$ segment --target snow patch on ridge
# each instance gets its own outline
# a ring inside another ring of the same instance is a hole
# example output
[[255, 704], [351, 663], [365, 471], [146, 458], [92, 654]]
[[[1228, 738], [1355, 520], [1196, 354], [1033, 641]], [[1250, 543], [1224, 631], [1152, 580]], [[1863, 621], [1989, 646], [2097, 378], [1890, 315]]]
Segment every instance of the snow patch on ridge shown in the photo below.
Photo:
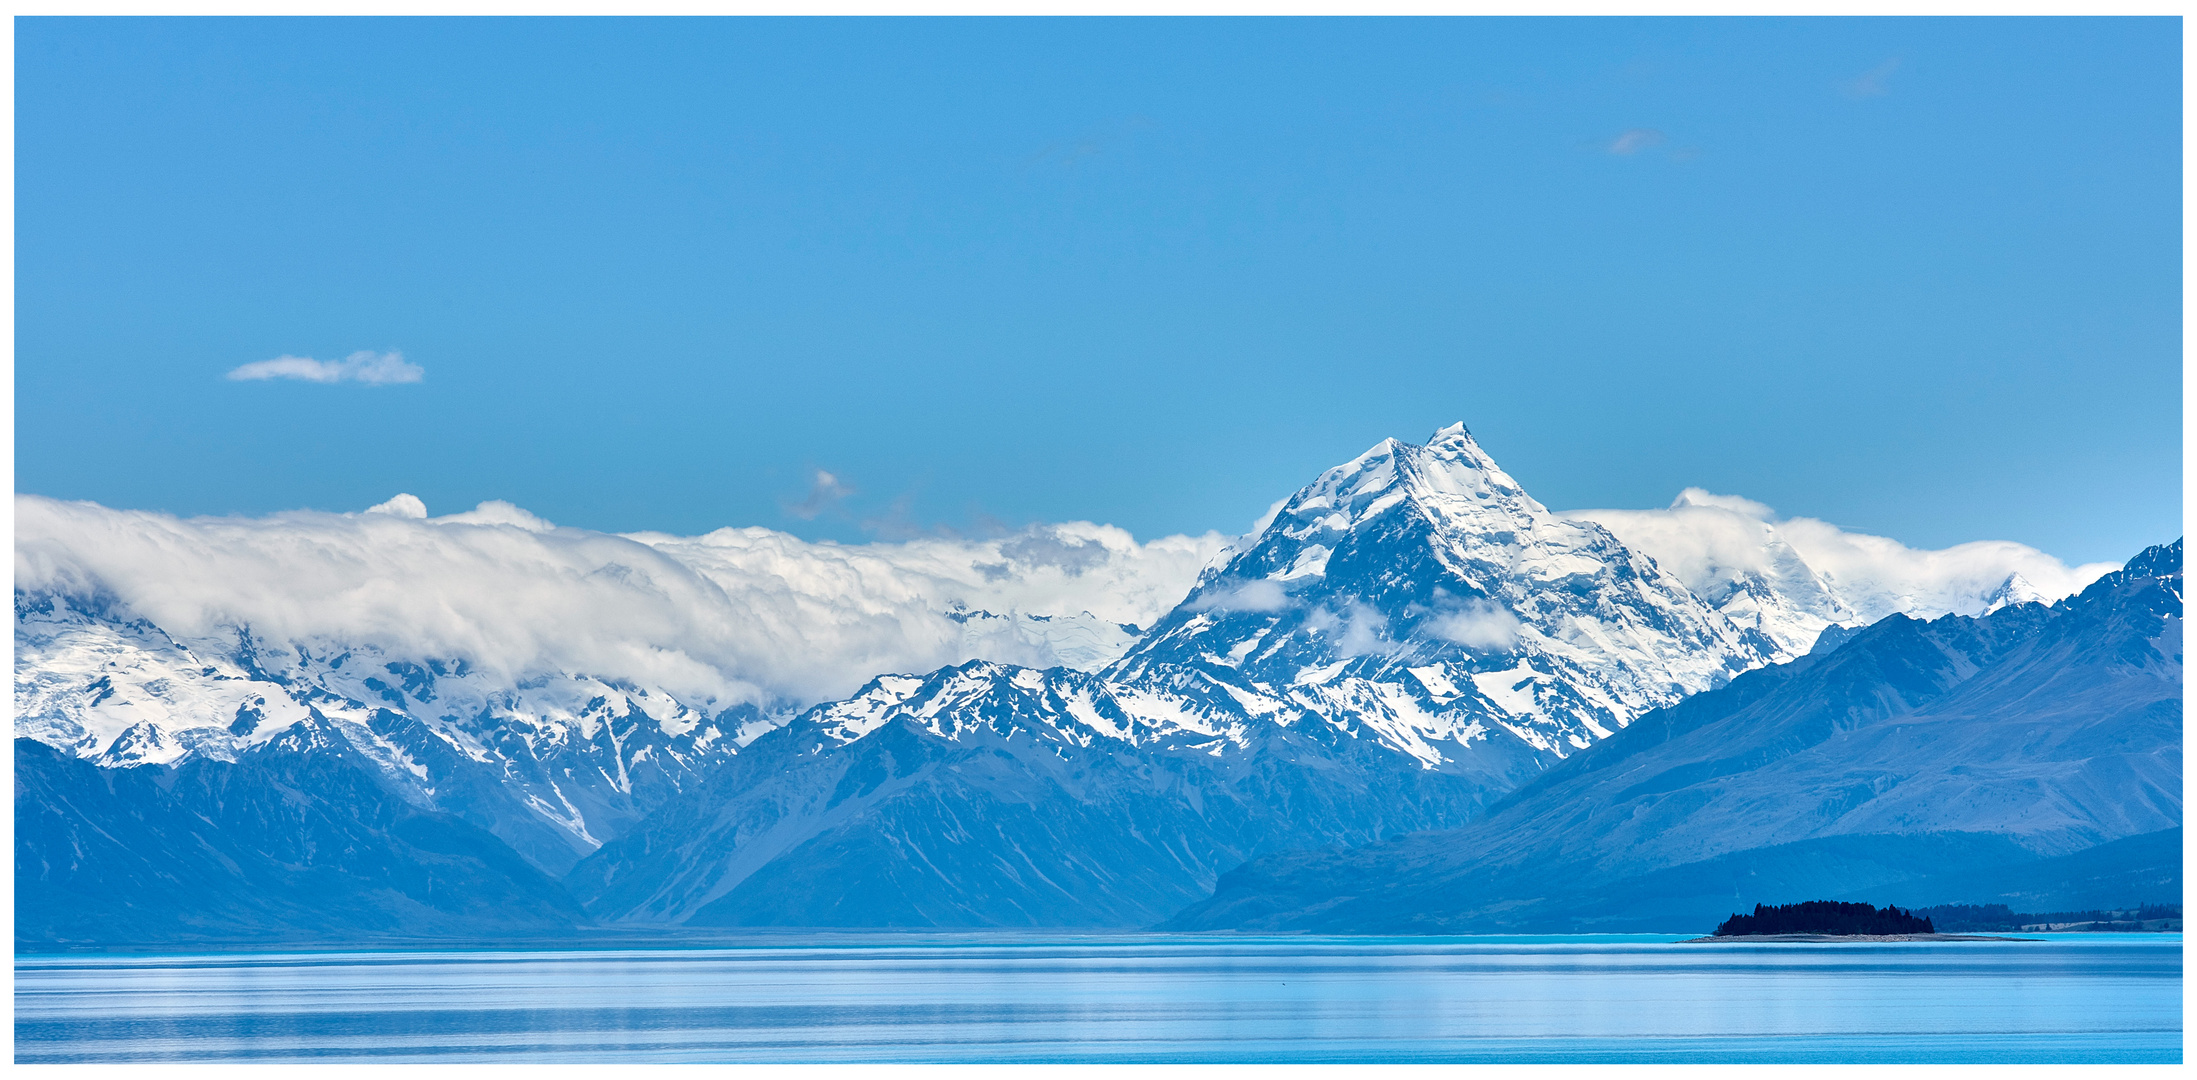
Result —
[[1549, 677], [1534, 669], [1529, 661], [1521, 659], [1515, 668], [1472, 675], [1471, 679], [1480, 694], [1513, 717], [1538, 719], [1541, 714], [1534, 688]]

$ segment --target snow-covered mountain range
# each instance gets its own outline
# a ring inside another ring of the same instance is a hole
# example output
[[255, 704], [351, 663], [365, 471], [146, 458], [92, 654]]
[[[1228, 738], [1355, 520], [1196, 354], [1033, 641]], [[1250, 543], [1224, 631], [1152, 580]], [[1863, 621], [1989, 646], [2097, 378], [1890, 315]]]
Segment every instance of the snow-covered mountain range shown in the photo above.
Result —
[[1119, 529], [1074, 523], [984, 540], [930, 540], [865, 548], [806, 543], [770, 530], [722, 530], [702, 537], [614, 536], [557, 528], [509, 505], [429, 520], [416, 500], [396, 499], [366, 514], [187, 520], [18, 496], [15, 732], [105, 767], [234, 760], [311, 717], [324, 723], [404, 799], [486, 827], [543, 869], [557, 875], [755, 737], [822, 697], [846, 693], [881, 668], [925, 668], [981, 655], [1065, 669], [1098, 667], [1118, 656], [1146, 623], [1178, 595], [1221, 539], [1172, 538], [1140, 545]]
[[623, 680], [560, 674], [510, 683], [489, 678], [462, 659], [393, 657], [371, 646], [262, 643], [242, 628], [230, 637], [179, 641], [149, 622], [55, 596], [17, 599], [17, 734], [106, 766], [173, 765], [190, 760], [232, 762], [308, 721], [326, 727], [372, 767], [380, 782], [409, 803], [455, 813], [494, 833], [544, 870], [559, 874], [772, 724], [754, 705], [714, 709]]
[[437, 519], [407, 496], [363, 514], [189, 520], [18, 496], [16, 733], [103, 768], [241, 763], [329, 744], [405, 804], [483, 829], [571, 888], [597, 918], [650, 922], [925, 923], [1151, 922], [1205, 893], [1221, 871], [1260, 854], [1464, 824], [1492, 801], [1649, 711], [1806, 652], [1826, 627], [1859, 624], [1874, 611], [1996, 606], [2077, 586], [2083, 573], [2015, 544], [1902, 570], [1918, 553], [1836, 533], [1691, 491], [1671, 511], [1554, 513], [1540, 505], [1457, 424], [1419, 445], [1388, 440], [1313, 480], [1246, 536], [1136, 540], [1104, 525], [1039, 526], [1004, 537], [861, 546], [810, 544], [765, 529], [725, 530], [695, 538], [562, 530], [503, 503]]

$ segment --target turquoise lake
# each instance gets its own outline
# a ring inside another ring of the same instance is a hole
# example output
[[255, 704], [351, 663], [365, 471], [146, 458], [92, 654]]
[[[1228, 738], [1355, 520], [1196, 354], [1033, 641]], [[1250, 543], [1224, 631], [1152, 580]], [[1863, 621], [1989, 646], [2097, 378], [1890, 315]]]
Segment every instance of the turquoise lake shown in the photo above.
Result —
[[810, 1062], [2178, 1062], [2182, 1059], [2181, 935], [2044, 935], [2018, 942], [1684, 944], [1678, 936], [1383, 938], [1031, 934], [854, 934], [752, 937], [703, 947], [553, 951], [370, 951], [17, 957], [14, 1049], [17, 1062], [281, 1061]]

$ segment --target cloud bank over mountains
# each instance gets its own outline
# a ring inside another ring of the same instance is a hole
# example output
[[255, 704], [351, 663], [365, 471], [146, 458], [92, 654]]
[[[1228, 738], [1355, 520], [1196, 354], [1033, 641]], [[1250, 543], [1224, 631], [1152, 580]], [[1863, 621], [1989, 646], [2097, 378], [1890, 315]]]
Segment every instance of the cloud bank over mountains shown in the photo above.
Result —
[[296, 511], [259, 518], [189, 518], [18, 495], [16, 588], [111, 600], [179, 637], [223, 636], [244, 625], [262, 640], [375, 645], [400, 655], [462, 658], [514, 681], [545, 672], [576, 672], [641, 681], [703, 702], [805, 703], [845, 695], [879, 672], [920, 672], [970, 659], [975, 648], [1009, 662], [1056, 662], [1046, 642], [1000, 628], [974, 635], [966, 612], [1094, 618], [1085, 622], [1149, 624], [1181, 598], [1225, 537], [1174, 537], [1138, 544], [1125, 530], [1082, 522], [1036, 527], [993, 539], [932, 539], [850, 546], [809, 542], [764, 528], [724, 529], [696, 538], [644, 533], [622, 536], [556, 526], [506, 502], [489, 502], [465, 513], [429, 518], [419, 499], [403, 494], [359, 515]]
[[[1100, 666], [1129, 644], [1121, 624], [1148, 627], [1176, 605], [1235, 541], [1216, 533], [1138, 541], [1123, 529], [1086, 522], [1040, 525], [990, 539], [933, 537], [856, 545], [810, 542], [765, 527], [725, 528], [697, 537], [565, 529], [504, 501], [434, 518], [418, 498], [401, 494], [360, 514], [293, 512], [260, 517], [189, 518], [17, 495], [16, 589], [109, 600], [183, 638], [225, 636], [245, 625], [262, 640], [374, 645], [401, 655], [459, 657], [514, 681], [562, 671], [638, 680], [705, 702], [801, 705], [847, 695], [875, 674], [921, 672], [975, 658], [1036, 666]], [[2072, 567], [2023, 544], [1988, 540], [1930, 552], [1807, 518], [1779, 519], [1762, 504], [1690, 488], [1665, 510], [1578, 510], [1564, 516], [1598, 521], [1716, 605], [1752, 581], [1769, 581], [1831, 623], [1869, 622], [1896, 611], [1924, 617], [1982, 611], [2016, 574], [2020, 598], [2059, 599], [2113, 568], [2106, 564]], [[1499, 611], [1466, 610], [1444, 627], [1463, 641], [1486, 642], [1515, 632], [1515, 622]], [[1211, 603], [1263, 611], [1279, 599], [1247, 590]]]
[[2119, 564], [2097, 563], [2072, 567], [2039, 550], [2011, 541], [1975, 541], [1940, 550], [1912, 549], [1892, 539], [1847, 531], [1824, 521], [1803, 517], [1779, 519], [1771, 508], [1753, 500], [1688, 488], [1662, 510], [1569, 510], [1559, 516], [1601, 523], [1627, 545], [1644, 551], [1698, 594], [1719, 603], [1749, 577], [1776, 580], [1788, 594], [1820, 593], [1823, 614], [1837, 624], [1870, 623], [1896, 612], [1926, 618], [1950, 613], [1974, 616], [1990, 606], [1995, 594], [2017, 576], [2033, 596], [2050, 602], [2071, 595]]

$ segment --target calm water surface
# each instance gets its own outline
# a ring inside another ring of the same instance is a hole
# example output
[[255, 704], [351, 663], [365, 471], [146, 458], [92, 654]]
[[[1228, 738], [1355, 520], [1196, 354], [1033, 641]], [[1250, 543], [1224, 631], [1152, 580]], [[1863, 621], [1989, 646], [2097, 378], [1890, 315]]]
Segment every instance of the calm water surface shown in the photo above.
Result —
[[2176, 1062], [2181, 1061], [2181, 935], [2045, 935], [2028, 942], [1833, 944], [1682, 944], [1668, 936], [1381, 938], [1011, 935], [848, 936], [758, 939], [706, 948], [512, 952], [313, 952], [204, 955], [19, 957], [14, 968], [18, 1062], [253, 1060], [512, 1061], [1621, 1061]]

